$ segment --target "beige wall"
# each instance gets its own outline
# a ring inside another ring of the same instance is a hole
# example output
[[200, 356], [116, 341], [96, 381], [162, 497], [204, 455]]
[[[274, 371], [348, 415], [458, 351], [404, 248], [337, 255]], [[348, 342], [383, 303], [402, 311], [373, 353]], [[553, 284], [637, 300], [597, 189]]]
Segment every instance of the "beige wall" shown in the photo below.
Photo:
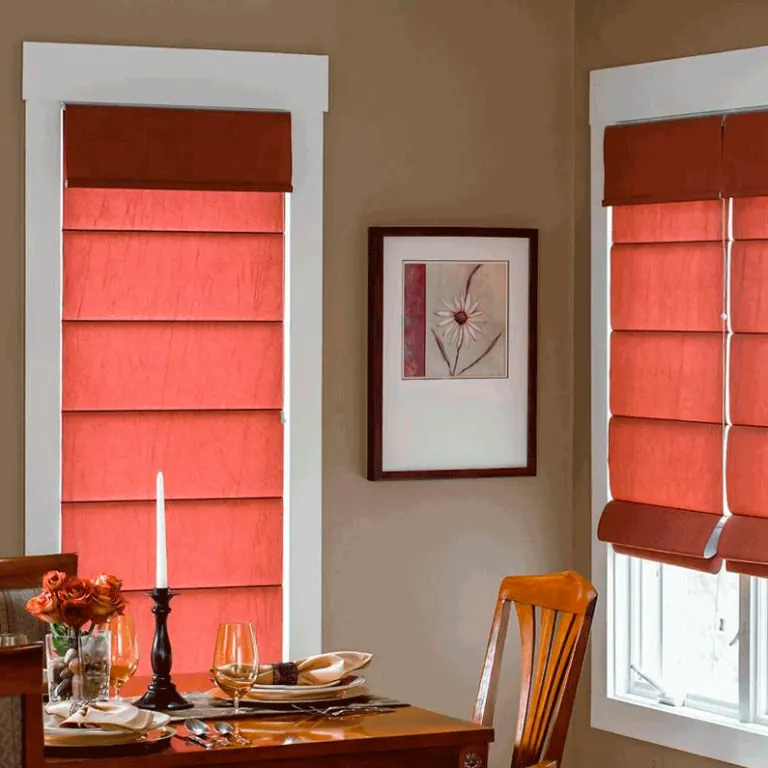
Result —
[[[576, 208], [574, 333], [575, 370], [574, 475], [575, 524], [575, 566], [583, 572], [588, 573], [590, 525], [589, 486], [589, 192], [588, 72], [594, 69], [768, 44], [768, 4], [763, 0], [622, 0], [577, 0], [576, 43]], [[594, 766], [601, 768], [651, 768], [653, 759], [662, 758], [664, 768], [715, 768], [723, 764], [589, 729], [586, 702], [586, 686], [582, 686], [580, 708], [571, 734], [577, 751], [579, 768]]]
[[[496, 585], [503, 573], [551, 570], [573, 565], [589, 573], [589, 345], [588, 73], [591, 69], [768, 43], [768, 5], [762, 0], [475, 0], [27, 0], [0, 0], [0, 169], [0, 226], [6, 247], [0, 253], [0, 556], [22, 552], [23, 395], [22, 108], [20, 99], [21, 41], [37, 40], [225, 48], [326, 53], [331, 55], [331, 110], [327, 119], [326, 166], [324, 444], [324, 646], [362, 647], [378, 653], [373, 675], [379, 687], [427, 706], [466, 716], [470, 710]], [[365, 229], [372, 224], [476, 224], [534, 226], [542, 229], [540, 296], [540, 475], [533, 479], [368, 484], [363, 478], [365, 442]], [[574, 766], [650, 768], [652, 759], [662, 756], [665, 768], [714, 768], [716, 763], [588, 729], [585, 685], [570, 738]], [[514, 682], [514, 653], [498, 726], [503, 733]], [[575, 270], [573, 254], [574, 135], [575, 139]], [[508, 735], [494, 762], [503, 765]]]
[[[572, 556], [572, 122], [573, 0], [93, 0], [0, 0], [0, 225], [4, 246], [0, 254], [0, 555], [22, 552], [23, 394], [22, 107], [20, 96], [22, 40], [34, 40], [205, 47], [324, 53], [331, 55], [331, 110], [327, 118], [324, 323], [324, 417], [324, 646], [366, 648], [378, 654], [373, 676], [381, 689], [464, 717], [470, 713], [497, 585], [504, 573], [554, 570], [570, 565]], [[373, 483], [365, 481], [366, 227], [375, 224], [515, 225], [541, 228], [539, 476], [531, 479]]]

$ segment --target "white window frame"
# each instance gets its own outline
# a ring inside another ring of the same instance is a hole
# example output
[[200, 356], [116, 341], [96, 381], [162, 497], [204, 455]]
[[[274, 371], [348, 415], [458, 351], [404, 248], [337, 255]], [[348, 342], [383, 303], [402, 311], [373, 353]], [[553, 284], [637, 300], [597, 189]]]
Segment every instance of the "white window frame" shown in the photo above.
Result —
[[[609, 345], [608, 210], [602, 207], [603, 187], [603, 137], [606, 126], [624, 123], [745, 110], [768, 109], [768, 46], [750, 49], [593, 71], [590, 80], [591, 173], [591, 311], [592, 547], [592, 579], [601, 595], [592, 633], [591, 723], [593, 727], [702, 756], [752, 768], [764, 768], [768, 746], [767, 729], [754, 725], [747, 725], [683, 707], [673, 708], [642, 698], [617, 697], [614, 677], [615, 657], [620, 645], [614, 642], [614, 629], [621, 626], [628, 606], [617, 598], [613, 549], [595, 539], [599, 517], [609, 498], [608, 466], [607, 462]], [[757, 637], [760, 651], [766, 651], [766, 642]]]
[[283, 612], [283, 657], [298, 658], [321, 651], [322, 589], [322, 343], [323, 127], [328, 104], [328, 56], [317, 55], [26, 42], [23, 49], [23, 98], [25, 102], [25, 219], [26, 295], [25, 328], [25, 549], [28, 555], [61, 551], [61, 464], [62, 148], [62, 112], [64, 103], [80, 103], [253, 110], [291, 112], [294, 192], [287, 197], [284, 399], [285, 432]]

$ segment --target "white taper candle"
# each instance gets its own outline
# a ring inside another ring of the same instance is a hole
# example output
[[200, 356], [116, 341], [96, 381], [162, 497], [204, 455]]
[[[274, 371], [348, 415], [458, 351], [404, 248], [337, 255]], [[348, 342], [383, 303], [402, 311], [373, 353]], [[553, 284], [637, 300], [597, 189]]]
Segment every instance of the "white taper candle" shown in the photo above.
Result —
[[156, 479], [156, 588], [168, 588], [167, 568], [166, 523], [164, 489], [164, 480], [162, 472], [158, 472]]

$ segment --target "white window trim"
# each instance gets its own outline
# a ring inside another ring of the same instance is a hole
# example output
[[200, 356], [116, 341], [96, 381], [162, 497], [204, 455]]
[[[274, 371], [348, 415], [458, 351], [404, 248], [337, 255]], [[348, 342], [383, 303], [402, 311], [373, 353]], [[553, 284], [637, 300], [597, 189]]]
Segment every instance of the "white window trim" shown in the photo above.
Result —
[[290, 111], [292, 120], [293, 185], [286, 228], [286, 271], [285, 428], [283, 653], [286, 658], [300, 657], [321, 651], [322, 589], [322, 376], [322, 292], [323, 138], [324, 114], [328, 108], [328, 56], [317, 55], [26, 42], [23, 51], [23, 95], [26, 111], [25, 177], [26, 291], [25, 336], [25, 549], [28, 555], [60, 551], [61, 341], [62, 108], [64, 103], [78, 103]]
[[764, 730], [681, 708], [675, 709], [641, 700], [616, 699], [613, 683], [614, 651], [612, 634], [607, 631], [626, 606], [616, 605], [612, 592], [614, 560], [612, 549], [596, 540], [598, 519], [609, 498], [607, 458], [609, 291], [607, 265], [608, 212], [602, 207], [603, 187], [603, 136], [606, 126], [620, 123], [753, 109], [768, 109], [768, 47], [743, 50], [593, 71], [590, 80], [591, 171], [591, 297], [592, 560], [592, 579], [601, 596], [592, 634], [591, 723], [593, 727], [672, 748], [750, 768], [763, 768], [768, 744]]

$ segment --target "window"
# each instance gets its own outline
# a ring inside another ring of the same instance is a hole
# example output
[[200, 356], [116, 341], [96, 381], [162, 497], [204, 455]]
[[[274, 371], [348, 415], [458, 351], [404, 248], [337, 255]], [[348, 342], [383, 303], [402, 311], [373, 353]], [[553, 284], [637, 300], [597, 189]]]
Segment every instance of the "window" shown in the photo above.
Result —
[[642, 697], [673, 707], [686, 707], [746, 721], [750, 714], [740, 715], [740, 653], [749, 648], [749, 642], [741, 643], [739, 577], [723, 569], [716, 575], [616, 554], [617, 579], [627, 580], [621, 591], [628, 595], [628, 609], [625, 616], [626, 638], [616, 640], [626, 646], [626, 654], [616, 672], [623, 671], [625, 682], [623, 693]]
[[[289, 114], [294, 129], [288, 156], [293, 155], [295, 187], [285, 221], [285, 302], [283, 435], [286, 455], [283, 516], [265, 515], [271, 521], [262, 532], [273, 539], [271, 527], [281, 530], [286, 551], [281, 566], [282, 596], [276, 608], [283, 613], [282, 644], [279, 629], [270, 655], [297, 657], [320, 651], [321, 463], [320, 393], [314, 373], [321, 369], [322, 186], [322, 123], [327, 104], [327, 58], [319, 56], [70, 45], [24, 44], [24, 89], [27, 143], [26, 166], [26, 548], [30, 555], [58, 550], [75, 517], [61, 527], [61, 458], [62, 385], [61, 355], [62, 339], [62, 103], [131, 104], [272, 112]], [[107, 197], [117, 198], [121, 184], [79, 184], [75, 167], [68, 164], [69, 191], [92, 197], [97, 189], [110, 188], [100, 215], [109, 209]], [[146, 544], [125, 536], [127, 547], [137, 552], [136, 572], [146, 568], [141, 549], [154, 550], [153, 536]], [[203, 211], [215, 211], [214, 192], [232, 197], [241, 194], [210, 187]], [[205, 154], [192, 163], [176, 164], [176, 168], [212, 169]], [[242, 151], [233, 152], [232, 182], [243, 169]], [[152, 215], [172, 212], [166, 206], [146, 205]], [[173, 197], [160, 182], [151, 188], [159, 196]], [[172, 225], [188, 237], [189, 221]], [[179, 503], [208, 503], [198, 494]], [[142, 489], [138, 507], [155, 493]], [[93, 147], [80, 158], [100, 159]], [[127, 197], [152, 194], [135, 190], [125, 192]], [[182, 617], [181, 599], [173, 607], [177, 617]], [[247, 472], [249, 484], [260, 475], [255, 470]], [[182, 562], [182, 570], [194, 569], [195, 562]], [[222, 586], [222, 590], [242, 588], [234, 583]], [[134, 161], [153, 154], [136, 152]], [[138, 320], [124, 318], [125, 329]], [[278, 209], [282, 212], [282, 195], [277, 194]], [[209, 597], [219, 588], [201, 590]], [[190, 206], [175, 206], [178, 215]], [[174, 636], [175, 662], [179, 640]], [[157, 331], [165, 320], [155, 319]], [[170, 188], [180, 194], [186, 186]]]
[[604, 602], [593, 632], [593, 726], [748, 767], [762, 765], [766, 735], [766, 673], [768, 525], [768, 456], [762, 343], [768, 330], [761, 297], [768, 295], [766, 233], [768, 183], [764, 153], [768, 92], [753, 77], [768, 70], [767, 48], [592, 73], [592, 363], [593, 517], [600, 541], [593, 546], [593, 578]]

